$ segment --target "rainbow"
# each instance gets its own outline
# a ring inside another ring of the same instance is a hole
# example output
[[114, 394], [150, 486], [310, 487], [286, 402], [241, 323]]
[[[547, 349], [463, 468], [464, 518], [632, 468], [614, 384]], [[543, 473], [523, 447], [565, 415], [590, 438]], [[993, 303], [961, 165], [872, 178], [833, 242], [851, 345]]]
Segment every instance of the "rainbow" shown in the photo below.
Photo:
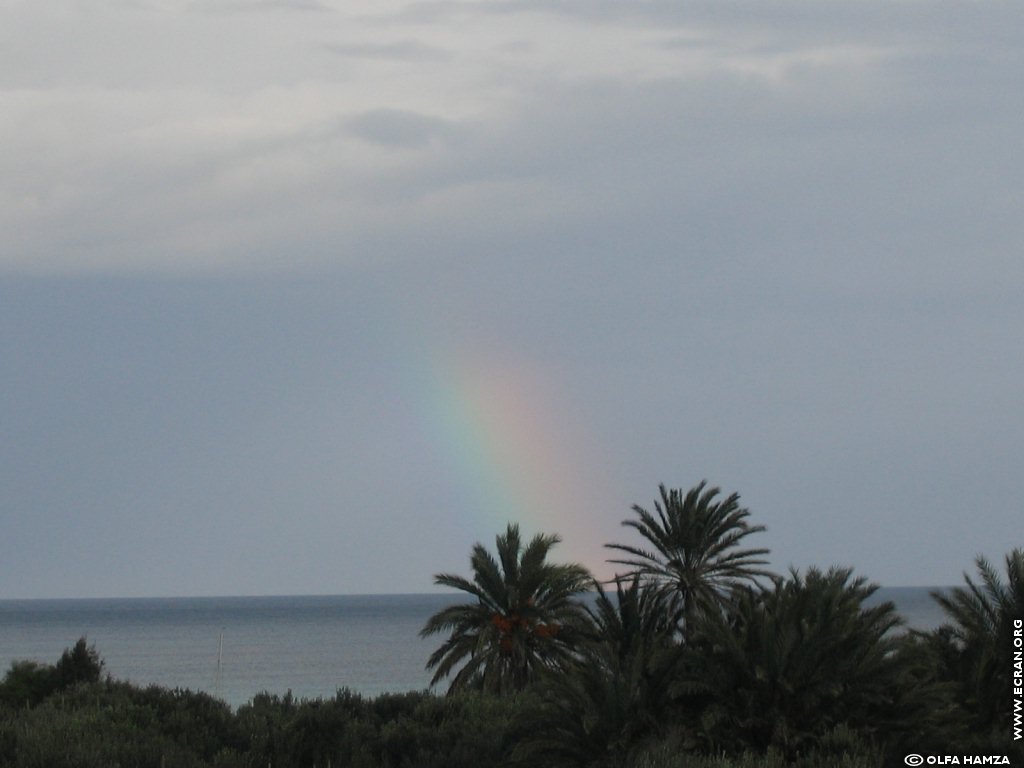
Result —
[[449, 478], [456, 487], [463, 530], [488, 546], [510, 521], [519, 524], [525, 538], [539, 532], [560, 534], [563, 542], [556, 551], [556, 560], [575, 560], [600, 571], [605, 556], [599, 519], [607, 517], [609, 496], [603, 494], [597, 465], [588, 461], [590, 441], [583, 426], [575, 422], [555, 367], [507, 354], [497, 355], [464, 348], [433, 353], [427, 362], [429, 399], [426, 405], [428, 429], [449, 470]]

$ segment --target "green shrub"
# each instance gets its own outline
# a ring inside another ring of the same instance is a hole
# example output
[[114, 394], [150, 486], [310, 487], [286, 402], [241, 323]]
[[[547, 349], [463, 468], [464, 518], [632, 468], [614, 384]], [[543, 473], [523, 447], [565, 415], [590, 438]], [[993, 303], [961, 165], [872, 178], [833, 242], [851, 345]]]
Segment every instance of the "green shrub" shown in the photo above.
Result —
[[55, 667], [55, 673], [60, 689], [68, 688], [79, 683], [99, 681], [104, 664], [94, 646], [87, 645], [86, 637], [82, 636], [71, 649], [66, 649]]
[[832, 569], [826, 572], [810, 569], [804, 577], [794, 571], [787, 580], [779, 579], [771, 588], [748, 590], [738, 596], [728, 615], [709, 615], [699, 627], [689, 652], [688, 671], [677, 687], [695, 717], [694, 732], [703, 737], [706, 750], [734, 753], [774, 749], [790, 757], [826, 749], [841, 754], [842, 745], [833, 743], [838, 729], [850, 729], [863, 739], [874, 741], [902, 723], [906, 713], [900, 710], [901, 667], [891, 630], [900, 623], [891, 602], [866, 608], [863, 601], [877, 589], [845, 569]]
[[0, 764], [14, 768], [128, 766], [163, 768], [189, 768], [217, 764], [222, 766], [245, 765], [241, 758], [248, 750], [248, 744], [229, 707], [205, 694], [151, 687], [143, 689], [109, 680], [103, 682], [83, 683], [51, 696], [35, 707], [14, 712], [0, 722]]
[[54, 667], [31, 661], [14, 661], [0, 684], [0, 702], [8, 707], [24, 707], [37, 705], [57, 689], [58, 683]]
[[81, 637], [72, 648], [65, 649], [61, 657], [55, 665], [47, 665], [25, 660], [13, 662], [0, 686], [0, 703], [9, 707], [36, 706], [52, 694], [65, 690], [80, 683], [99, 681], [104, 664], [94, 646], [89, 646], [85, 637]]

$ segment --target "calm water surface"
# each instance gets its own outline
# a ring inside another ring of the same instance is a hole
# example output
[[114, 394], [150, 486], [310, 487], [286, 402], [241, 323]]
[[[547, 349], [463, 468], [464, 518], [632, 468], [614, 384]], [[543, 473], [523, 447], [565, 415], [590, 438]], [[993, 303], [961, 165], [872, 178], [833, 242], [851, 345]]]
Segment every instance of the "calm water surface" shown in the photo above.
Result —
[[[0, 663], [4, 672], [14, 660], [29, 659], [51, 664], [83, 634], [99, 651], [111, 676], [141, 684], [153, 684], [212, 692], [237, 707], [263, 691], [282, 694], [290, 690], [300, 698], [332, 697], [343, 686], [370, 696], [382, 693], [425, 689], [431, 679], [424, 667], [429, 654], [441, 643], [440, 636], [421, 641], [418, 634], [429, 616], [460, 597], [444, 594], [408, 595], [0, 601]], [[942, 615], [925, 588], [881, 588], [875, 599], [892, 600], [910, 627], [929, 629], [942, 622]]]

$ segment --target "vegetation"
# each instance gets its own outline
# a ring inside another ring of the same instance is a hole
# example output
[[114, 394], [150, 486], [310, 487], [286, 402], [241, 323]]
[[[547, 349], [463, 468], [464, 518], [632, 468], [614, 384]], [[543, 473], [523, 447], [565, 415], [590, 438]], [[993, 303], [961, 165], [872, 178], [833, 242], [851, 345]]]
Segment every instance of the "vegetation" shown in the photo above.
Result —
[[761, 576], [771, 575], [758, 567], [766, 564], [767, 548], [739, 549], [741, 542], [751, 534], [763, 531], [765, 527], [748, 525], [749, 510], [739, 506], [739, 494], [733, 494], [720, 501], [715, 500], [721, 491], [718, 487], [707, 488], [705, 480], [684, 494], [682, 490], [659, 487], [661, 500], [655, 502], [655, 515], [636, 504], [632, 509], [638, 518], [624, 521], [623, 525], [634, 529], [645, 539], [650, 549], [616, 543], [606, 545], [631, 556], [626, 559], [614, 559], [609, 562], [630, 566], [632, 573], [655, 585], [668, 597], [677, 602], [683, 632], [700, 613], [719, 611], [735, 589]]
[[43, 665], [33, 661], [18, 661], [13, 663], [0, 687], [0, 703], [9, 706], [33, 706], [55, 693], [63, 691], [79, 683], [95, 682], [100, 679], [103, 663], [95, 647], [87, 645], [86, 637], [81, 637], [72, 648], [65, 650], [60, 659], [55, 665]]
[[979, 557], [975, 562], [981, 582], [976, 583], [965, 573], [966, 586], [954, 589], [950, 594], [933, 593], [933, 597], [943, 609], [950, 621], [929, 637], [941, 678], [954, 682], [958, 702], [968, 714], [968, 723], [972, 733], [998, 737], [1011, 729], [1011, 668], [1010, 661], [1013, 644], [1013, 620], [1024, 620], [1024, 549], [1014, 549], [1005, 557], [1006, 582], [986, 559]]
[[644, 746], [667, 735], [672, 725], [665, 717], [671, 706], [670, 689], [682, 659], [674, 639], [675, 622], [663, 593], [646, 587], [635, 576], [628, 586], [616, 581], [616, 597], [611, 599], [600, 586], [596, 603], [587, 612], [592, 626], [581, 643], [575, 664], [564, 673], [547, 675], [536, 688], [541, 704], [522, 713], [518, 730], [520, 735], [517, 757], [529, 765], [621, 765], [636, 755]]
[[331, 700], [298, 701], [288, 696], [259, 695], [237, 711], [206, 694], [152, 687], [142, 689], [125, 683], [107, 680], [80, 684], [31, 708], [0, 709], [0, 765], [16, 768], [107, 768], [114, 766], [145, 768], [198, 768], [203, 765], [224, 768], [294, 768], [320, 766], [350, 766], [356, 768], [474, 768], [481, 765], [497, 765], [508, 748], [507, 725], [522, 704], [515, 698], [473, 695], [442, 698], [423, 693], [384, 695], [370, 701], [345, 690]]
[[436, 581], [470, 597], [430, 617], [423, 635], [448, 634], [428, 663], [436, 682], [453, 677], [447, 697], [416, 691], [367, 699], [345, 689], [326, 701], [262, 694], [237, 710], [204, 693], [137, 686], [102, 676], [104, 662], [83, 637], [53, 665], [15, 661], [0, 684], [0, 765], [15, 768], [67, 767], [216, 768], [468, 768], [487, 765], [563, 768], [869, 768], [901, 764], [906, 753], [1006, 755], [1014, 765], [1024, 759], [1024, 750], [1011, 736], [1009, 693], [1013, 621], [1024, 617], [1024, 550], [1014, 549], [1006, 558], [1006, 577], [979, 558], [979, 578], [947, 594], [934, 595], [950, 622], [932, 632], [906, 631], [892, 604], [868, 601], [877, 588], [847, 568], [812, 569], [764, 579], [762, 549], [738, 549], [741, 539], [763, 528], [749, 525], [735, 495], [716, 502], [717, 490], [702, 483], [688, 493], [662, 488], [655, 516], [635, 507], [639, 520], [628, 521], [653, 547], [611, 546], [630, 555], [611, 595], [580, 566], [547, 562], [558, 537], [540, 534], [524, 545], [516, 525], [497, 537], [496, 556], [477, 544], [471, 554], [472, 579], [440, 573]]
[[778, 578], [770, 588], [749, 589], [738, 595], [727, 615], [706, 614], [688, 651], [688, 668], [677, 684], [700, 723], [699, 736], [709, 751], [772, 750], [790, 759], [813, 750], [821, 753], [846, 744], [845, 733], [874, 742], [904, 721], [896, 696], [902, 660], [895, 652], [897, 638], [892, 631], [901, 623], [891, 602], [868, 608], [863, 603], [877, 588], [852, 575], [852, 570], [834, 568], [824, 572], [811, 568], [805, 576], [793, 570], [788, 578]]
[[479, 543], [474, 546], [471, 558], [473, 580], [445, 573], [435, 575], [435, 583], [461, 591], [476, 598], [475, 602], [456, 604], [442, 610], [429, 619], [421, 636], [449, 632], [449, 637], [429, 659], [427, 667], [435, 670], [432, 685], [454, 673], [449, 691], [481, 690], [493, 693], [506, 693], [522, 690], [545, 670], [564, 669], [571, 662], [583, 623], [584, 612], [579, 602], [574, 599], [589, 588], [592, 579], [585, 567], [574, 564], [555, 564], [547, 561], [548, 553], [560, 540], [557, 536], [538, 534], [524, 548], [518, 526], [510, 524], [505, 534], [496, 537], [496, 559]]

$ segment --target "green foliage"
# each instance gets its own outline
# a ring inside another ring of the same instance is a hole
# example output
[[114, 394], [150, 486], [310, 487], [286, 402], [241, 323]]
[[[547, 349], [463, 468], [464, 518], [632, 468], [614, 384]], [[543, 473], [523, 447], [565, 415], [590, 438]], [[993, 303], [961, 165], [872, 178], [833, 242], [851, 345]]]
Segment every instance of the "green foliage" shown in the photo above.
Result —
[[429, 618], [420, 636], [448, 633], [448, 638], [429, 658], [427, 668], [435, 670], [431, 686], [453, 674], [449, 691], [480, 690], [497, 693], [521, 691], [544, 670], [563, 668], [571, 661], [584, 618], [581, 606], [573, 599], [589, 588], [592, 580], [586, 569], [577, 564], [555, 564], [547, 562], [548, 553], [560, 540], [557, 536], [538, 534], [524, 548], [518, 526], [510, 524], [504, 534], [496, 537], [497, 558], [477, 543], [471, 554], [472, 581], [453, 574], [436, 574], [434, 583], [468, 593], [475, 601], [448, 606]]
[[1006, 579], [983, 557], [976, 558], [976, 566], [980, 579], [977, 583], [965, 572], [966, 586], [957, 588], [948, 593], [932, 593], [949, 620], [936, 631], [922, 635], [922, 642], [933, 656], [935, 679], [952, 684], [956, 701], [961, 709], [961, 720], [967, 727], [970, 737], [960, 742], [977, 750], [1011, 754], [1017, 759], [1024, 760], [1024, 747], [1011, 741], [1011, 666], [1014, 619], [1024, 620], [1024, 549], [1014, 549], [1005, 557]]
[[381, 732], [382, 765], [393, 768], [474, 768], [478, 766], [499, 764], [508, 748], [510, 723], [526, 699], [520, 697], [499, 697], [471, 694], [441, 698], [419, 694], [414, 707], [406, 714], [383, 721]]
[[80, 683], [99, 681], [104, 663], [94, 647], [88, 645], [85, 637], [81, 637], [72, 648], [65, 650], [56, 665], [44, 665], [34, 661], [15, 661], [0, 684], [0, 704], [12, 707], [37, 705], [56, 692], [65, 690]]
[[792, 760], [774, 750], [763, 752], [746, 752], [733, 756], [707, 756], [681, 752], [670, 745], [659, 745], [626, 764], [622, 768], [826, 768], [881, 768], [889, 764], [870, 747], [862, 745], [851, 751], [838, 754], [814, 752]]
[[728, 615], [706, 614], [695, 635], [688, 672], [677, 688], [699, 719], [699, 729], [709, 749], [732, 751], [775, 749], [790, 757], [835, 743], [837, 735], [847, 730], [867, 739], [883, 734], [902, 720], [896, 686], [900, 680], [900, 667], [891, 631], [900, 623], [891, 602], [866, 608], [863, 601], [876, 590], [861, 578], [853, 579], [849, 569], [832, 569], [824, 573], [812, 568], [804, 578], [794, 571], [788, 579], [777, 579], [771, 588], [749, 589], [737, 595]]
[[88, 682], [97, 682], [100, 678], [104, 664], [94, 646], [87, 645], [86, 637], [81, 637], [71, 649], [66, 649], [63, 653], [55, 668], [56, 677], [58, 681], [58, 688], [63, 689], [79, 683]]
[[37, 705], [57, 689], [57, 678], [53, 667], [32, 661], [14, 661], [0, 686], [0, 703], [10, 707], [28, 707]]
[[546, 675], [540, 687], [543, 705], [524, 711], [517, 732], [521, 735], [515, 756], [524, 763], [557, 766], [620, 765], [649, 739], [664, 733], [668, 726], [665, 717], [669, 704], [669, 688], [682, 655], [674, 640], [675, 622], [664, 595], [635, 577], [628, 588], [617, 582], [615, 600], [599, 588], [598, 600], [588, 612], [592, 626], [575, 662], [567, 671]]
[[238, 719], [243, 729], [253, 733], [249, 755], [256, 765], [272, 765], [278, 768], [331, 765], [358, 768], [470, 768], [498, 764], [508, 745], [509, 724], [524, 703], [522, 697], [498, 697], [469, 693], [440, 697], [425, 693], [387, 694], [368, 701], [348, 691], [341, 691], [334, 699], [296, 702], [289, 697], [260, 696], [238, 711]]
[[17, 768], [73, 766], [80, 768], [120, 765], [159, 768], [163, 766], [194, 766], [234, 764], [223, 760], [224, 755], [238, 756], [247, 746], [236, 727], [229, 706], [206, 695], [153, 687], [142, 689], [123, 683], [106, 681], [80, 684], [61, 693], [53, 695], [34, 708], [22, 711], [0, 722], [0, 764]]
[[766, 586], [757, 583], [760, 550], [736, 550], [739, 540], [762, 528], [748, 525], [734, 495], [719, 504], [703, 483], [686, 495], [663, 488], [657, 518], [636, 507], [640, 521], [627, 521], [652, 543], [654, 551], [615, 545], [634, 556], [632, 578], [585, 606], [578, 598], [592, 582], [582, 566], [548, 564], [547, 557], [558, 537], [541, 535], [524, 546], [514, 525], [498, 538], [496, 558], [478, 544], [472, 552], [473, 581], [441, 573], [436, 582], [465, 591], [476, 600], [444, 609], [430, 619], [421, 634], [451, 633], [430, 659], [436, 681], [455, 673], [447, 697], [424, 692], [388, 694], [369, 699], [344, 689], [331, 699], [309, 701], [263, 693], [237, 710], [206, 694], [102, 680], [103, 660], [83, 637], [53, 665], [17, 660], [0, 683], [0, 765], [13, 768], [96, 768], [121, 765], [142, 768], [475, 768], [482, 765], [558, 768], [874, 768], [901, 762], [904, 754], [1005, 754], [1024, 760], [1024, 748], [1009, 742], [1009, 684], [1013, 619], [1024, 618], [1024, 550], [1007, 555], [1006, 579], [979, 558], [980, 581], [936, 598], [951, 621], [933, 633], [902, 632], [893, 604], [866, 605], [876, 588], [846, 569], [794, 571]]
[[977, 730], [1010, 732], [1010, 710], [1006, 703], [1011, 700], [1011, 678], [1008, 660], [1011, 656], [1013, 619], [1024, 619], [1024, 550], [1015, 549], [1006, 556], [1006, 582], [986, 559], [980, 557], [975, 561], [981, 583], [976, 583], [965, 573], [966, 587], [955, 588], [948, 594], [932, 593], [950, 622], [934, 634], [932, 642], [945, 668], [944, 673], [957, 681], [959, 698], [971, 716], [972, 726]]
[[732, 494], [723, 500], [716, 501], [720, 488], [706, 488], [705, 480], [688, 492], [659, 486], [661, 500], [655, 502], [655, 515], [636, 504], [632, 509], [639, 519], [623, 521], [623, 525], [634, 529], [645, 539], [650, 549], [614, 543], [605, 546], [623, 552], [631, 557], [609, 561], [631, 567], [631, 573], [657, 584], [666, 595], [678, 600], [684, 635], [688, 634], [687, 625], [702, 612], [718, 612], [734, 589], [768, 573], [758, 567], [767, 563], [761, 557], [768, 553], [767, 549], [739, 549], [741, 542], [749, 535], [765, 530], [763, 526], [748, 524], [749, 511], [739, 506], [739, 495]]

